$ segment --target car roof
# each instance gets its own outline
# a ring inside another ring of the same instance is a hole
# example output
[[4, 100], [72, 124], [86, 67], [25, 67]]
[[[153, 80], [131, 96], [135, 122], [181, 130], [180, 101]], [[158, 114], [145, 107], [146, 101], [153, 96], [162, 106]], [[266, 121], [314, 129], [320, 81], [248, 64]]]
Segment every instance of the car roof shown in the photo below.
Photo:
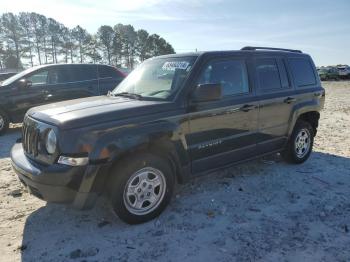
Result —
[[273, 55], [280, 56], [289, 56], [298, 57], [298, 56], [302, 57], [309, 56], [308, 54], [300, 52], [295, 52], [284, 50], [286, 51], [280, 50], [282, 51], [276, 50], [224, 50], [222, 51], [209, 51], [191, 52], [185, 53], [173, 54], [158, 56], [155, 58], [167, 58], [188, 57], [210, 56], [220, 56], [241, 55], [264, 55], [269, 56]]

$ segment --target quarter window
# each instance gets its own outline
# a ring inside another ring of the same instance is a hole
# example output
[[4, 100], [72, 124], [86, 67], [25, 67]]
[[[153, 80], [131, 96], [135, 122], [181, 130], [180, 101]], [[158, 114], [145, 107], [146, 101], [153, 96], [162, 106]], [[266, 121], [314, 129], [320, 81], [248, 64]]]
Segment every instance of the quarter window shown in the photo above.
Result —
[[259, 86], [261, 90], [267, 90], [278, 89], [282, 88], [280, 77], [277, 64], [275, 59], [265, 58], [261, 59], [257, 59], [256, 62], [256, 71], [259, 83]]
[[198, 84], [216, 84], [220, 83], [222, 87], [222, 95], [225, 96], [247, 93], [249, 92], [249, 87], [246, 67], [244, 61], [238, 60], [228, 60], [226, 61], [215, 61], [211, 62], [206, 66], [199, 79]]
[[295, 82], [298, 87], [308, 86], [316, 84], [316, 78], [314, 72], [313, 67], [308, 59], [300, 58], [290, 58], [288, 60]]

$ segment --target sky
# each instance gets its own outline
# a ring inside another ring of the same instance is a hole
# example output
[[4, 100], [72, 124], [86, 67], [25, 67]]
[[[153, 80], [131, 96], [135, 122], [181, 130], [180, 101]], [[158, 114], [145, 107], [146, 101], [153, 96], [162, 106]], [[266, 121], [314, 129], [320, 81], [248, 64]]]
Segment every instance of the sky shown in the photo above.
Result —
[[168, 41], [178, 53], [186, 52], [212, 50], [235, 50], [247, 45], [277, 47], [299, 49], [311, 55], [317, 65], [350, 64], [350, 0], [278, 0], [183, 0], [70, 0], [28, 0], [0, 0], [0, 13], [9, 12], [18, 13], [22, 11], [39, 13], [49, 17], [53, 18], [71, 28], [80, 25], [91, 33], [95, 33], [98, 27], [105, 24], [113, 26], [118, 23], [131, 24], [137, 29], [145, 29], [150, 33], [157, 33]]

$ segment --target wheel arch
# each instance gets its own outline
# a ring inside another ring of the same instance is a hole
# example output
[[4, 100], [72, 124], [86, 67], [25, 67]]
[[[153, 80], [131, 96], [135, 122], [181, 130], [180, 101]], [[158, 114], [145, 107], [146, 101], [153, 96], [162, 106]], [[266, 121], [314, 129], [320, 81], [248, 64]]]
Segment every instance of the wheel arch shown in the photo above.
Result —
[[[148, 153], [158, 156], [167, 160], [175, 175], [178, 183], [183, 183], [189, 178], [190, 162], [188, 154], [182, 138], [183, 134], [167, 124], [167, 126], [162, 125], [155, 128], [142, 128], [126, 130], [126, 132], [115, 134], [111, 134], [96, 142], [97, 147], [90, 153], [90, 161], [93, 163], [105, 163], [108, 167], [107, 172], [109, 172], [114, 166], [126, 162], [129, 156], [137, 154]], [[109, 178], [109, 173], [106, 179], [107, 182]]]
[[312, 100], [303, 103], [297, 104], [293, 109], [293, 111], [289, 127], [288, 134], [288, 138], [292, 133], [295, 125], [298, 120], [303, 120], [311, 124], [313, 128], [314, 133], [314, 137], [316, 135], [317, 131], [318, 124], [320, 117], [320, 111], [322, 107], [322, 104], [318, 101]]

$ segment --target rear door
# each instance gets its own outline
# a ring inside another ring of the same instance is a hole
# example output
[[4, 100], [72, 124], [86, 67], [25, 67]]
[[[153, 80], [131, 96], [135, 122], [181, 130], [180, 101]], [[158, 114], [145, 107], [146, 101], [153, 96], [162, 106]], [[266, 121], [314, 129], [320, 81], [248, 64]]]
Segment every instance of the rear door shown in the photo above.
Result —
[[46, 101], [51, 102], [55, 102], [86, 97], [99, 95], [97, 73], [97, 65], [61, 65], [52, 68], [49, 73], [49, 83], [47, 92], [45, 96]]
[[257, 143], [257, 149], [259, 154], [265, 153], [280, 149], [284, 146], [287, 138], [287, 134], [293, 106], [296, 101], [295, 93], [288, 76], [284, 59], [279, 57], [261, 57], [254, 60], [255, 77], [258, 97], [260, 101], [259, 110], [259, 126], [258, 124], [259, 133]]
[[104, 65], [98, 65], [99, 82], [99, 86], [100, 94], [104, 95], [108, 93], [108, 91], [112, 91], [124, 78], [124, 76], [115, 68], [110, 66]]
[[201, 72], [196, 84], [219, 83], [222, 85], [222, 99], [218, 101], [204, 102], [191, 105], [191, 112], [189, 116], [190, 134], [186, 137], [192, 161], [192, 172], [196, 173], [233, 163], [237, 161], [251, 157], [255, 154], [258, 113], [258, 103], [254, 96], [248, 76], [247, 69], [246, 60], [242, 58], [233, 58], [229, 59], [214, 59], [207, 62]]

